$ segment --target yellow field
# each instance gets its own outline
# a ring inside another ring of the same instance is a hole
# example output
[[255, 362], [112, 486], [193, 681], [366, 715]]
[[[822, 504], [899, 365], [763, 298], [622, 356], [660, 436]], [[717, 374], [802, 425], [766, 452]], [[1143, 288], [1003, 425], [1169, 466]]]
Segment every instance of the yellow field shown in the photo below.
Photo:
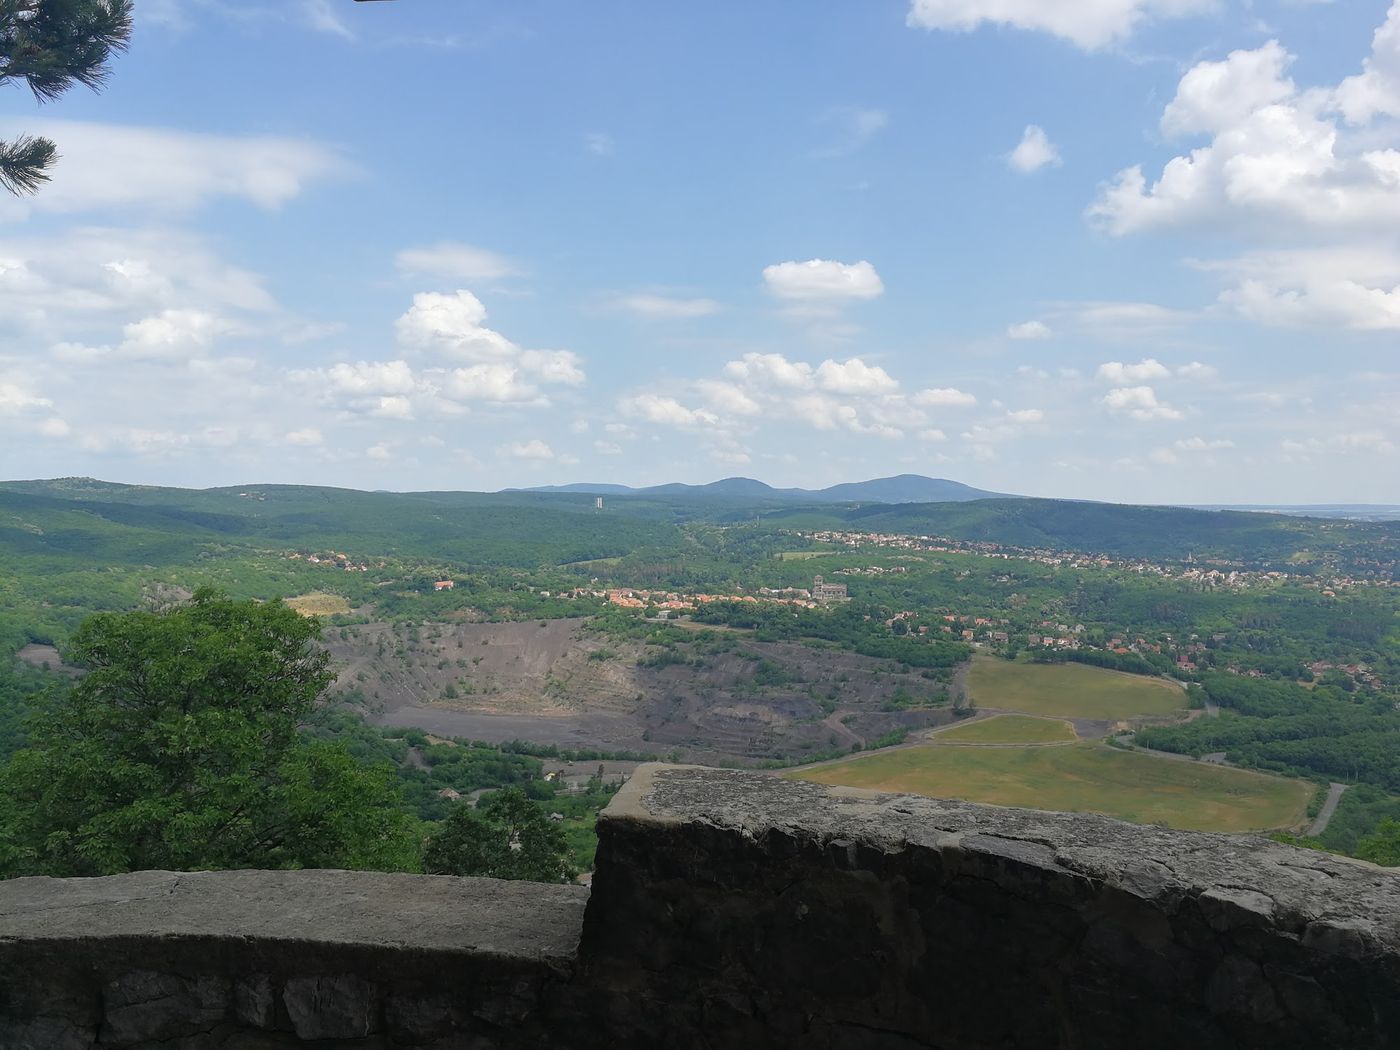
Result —
[[1000, 715], [961, 724], [937, 733], [930, 739], [939, 743], [962, 744], [1024, 744], [1073, 742], [1078, 738], [1072, 725], [1062, 720], [1013, 715]]
[[338, 595], [321, 592], [315, 592], [285, 599], [285, 604], [304, 616], [323, 616], [350, 612], [351, 608], [346, 599]]
[[1302, 821], [1315, 787], [1307, 782], [1212, 765], [1144, 755], [1089, 743], [1062, 747], [953, 747], [928, 744], [843, 760], [787, 775], [820, 783], [959, 799], [992, 804], [1073, 812], [1096, 812], [1140, 823], [1161, 823], [1179, 829], [1239, 832], [1291, 827]]
[[1003, 709], [1031, 714], [1115, 720], [1143, 716], [1164, 716], [1180, 712], [1187, 705], [1184, 691], [1171, 682], [1074, 663], [1056, 664], [1019, 663], [979, 654], [974, 658], [969, 675], [970, 696], [979, 707]]

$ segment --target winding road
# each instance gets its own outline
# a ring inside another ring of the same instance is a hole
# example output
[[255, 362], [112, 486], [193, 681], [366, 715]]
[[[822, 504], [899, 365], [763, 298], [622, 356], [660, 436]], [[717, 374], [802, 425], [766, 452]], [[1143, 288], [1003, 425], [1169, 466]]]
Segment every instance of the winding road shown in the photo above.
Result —
[[1330, 786], [1328, 796], [1317, 817], [1307, 832], [1308, 837], [1317, 837], [1325, 831], [1336, 810], [1342, 795], [1347, 789], [1349, 785], [1333, 782]]

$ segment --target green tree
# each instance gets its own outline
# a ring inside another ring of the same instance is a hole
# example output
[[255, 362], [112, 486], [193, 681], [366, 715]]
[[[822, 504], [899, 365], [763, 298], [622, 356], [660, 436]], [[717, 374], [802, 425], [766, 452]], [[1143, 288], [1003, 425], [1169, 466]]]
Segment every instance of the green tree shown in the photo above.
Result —
[[417, 848], [390, 769], [361, 765], [341, 746], [307, 740], [300, 731], [333, 675], [318, 645], [319, 625], [279, 603], [237, 602], [204, 588], [188, 604], [165, 611], [94, 615], [79, 626], [68, 655], [87, 672], [70, 690], [41, 698], [35, 705], [28, 743], [0, 773], [0, 874], [98, 875], [143, 869], [334, 867], [399, 870], [415, 868]]
[[1373, 833], [1362, 838], [1358, 841], [1355, 852], [1356, 857], [1384, 866], [1400, 866], [1400, 822], [1387, 818], [1379, 823]]
[[[107, 65], [114, 54], [126, 49], [132, 29], [132, 0], [0, 0], [0, 83], [23, 82], [39, 102], [52, 101], [76, 82], [98, 91], [109, 76]], [[0, 140], [0, 185], [15, 195], [33, 192], [50, 177], [48, 172], [57, 157], [56, 145], [47, 138], [23, 135], [9, 141]]]
[[561, 829], [518, 788], [504, 788], [485, 797], [476, 811], [460, 804], [428, 841], [424, 853], [424, 869], [427, 873], [464, 875], [547, 882], [571, 881], [577, 874], [571, 864], [569, 847]]

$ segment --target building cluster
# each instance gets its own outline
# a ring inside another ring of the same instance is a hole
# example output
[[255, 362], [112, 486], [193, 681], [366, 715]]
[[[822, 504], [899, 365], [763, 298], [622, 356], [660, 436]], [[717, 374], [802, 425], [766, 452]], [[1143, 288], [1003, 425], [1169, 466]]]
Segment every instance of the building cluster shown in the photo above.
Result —
[[[1375, 586], [1400, 586], [1400, 581], [1393, 578], [1393, 567], [1377, 564], [1373, 575], [1363, 576], [1335, 573], [1319, 575], [1245, 569], [1220, 559], [1198, 559], [1190, 555], [1183, 563], [1155, 562], [1142, 559], [1125, 559], [1097, 553], [1075, 553], [1046, 548], [1026, 548], [980, 541], [964, 541], [948, 537], [831, 530], [797, 531], [792, 534], [811, 541], [856, 549], [873, 546], [887, 549], [975, 555], [980, 557], [1023, 561], [1055, 567], [1090, 569], [1114, 568], [1143, 575], [1189, 581], [1205, 589], [1241, 590], [1263, 585], [1291, 582], [1321, 590]], [[876, 572], [874, 569], [855, 570], [834, 570], [840, 573]], [[906, 571], [903, 566], [883, 570], [889, 572]]]
[[[352, 572], [369, 572], [371, 567], [368, 563], [357, 562], [344, 553], [331, 550], [320, 552], [293, 551], [285, 556], [290, 560], [304, 560], [309, 564], [320, 565]], [[384, 564], [380, 563], [379, 567], [383, 568]]]

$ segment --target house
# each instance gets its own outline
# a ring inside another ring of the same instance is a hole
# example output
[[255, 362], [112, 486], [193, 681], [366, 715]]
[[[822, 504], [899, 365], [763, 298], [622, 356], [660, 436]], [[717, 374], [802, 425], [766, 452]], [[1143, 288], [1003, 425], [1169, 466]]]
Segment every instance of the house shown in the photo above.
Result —
[[829, 584], [825, 583], [822, 576], [815, 576], [811, 594], [814, 600], [821, 601], [848, 601], [848, 589], [846, 584]]
[[434, 581], [434, 592], [439, 591], [452, 590], [454, 587], [454, 581], [450, 580]]

